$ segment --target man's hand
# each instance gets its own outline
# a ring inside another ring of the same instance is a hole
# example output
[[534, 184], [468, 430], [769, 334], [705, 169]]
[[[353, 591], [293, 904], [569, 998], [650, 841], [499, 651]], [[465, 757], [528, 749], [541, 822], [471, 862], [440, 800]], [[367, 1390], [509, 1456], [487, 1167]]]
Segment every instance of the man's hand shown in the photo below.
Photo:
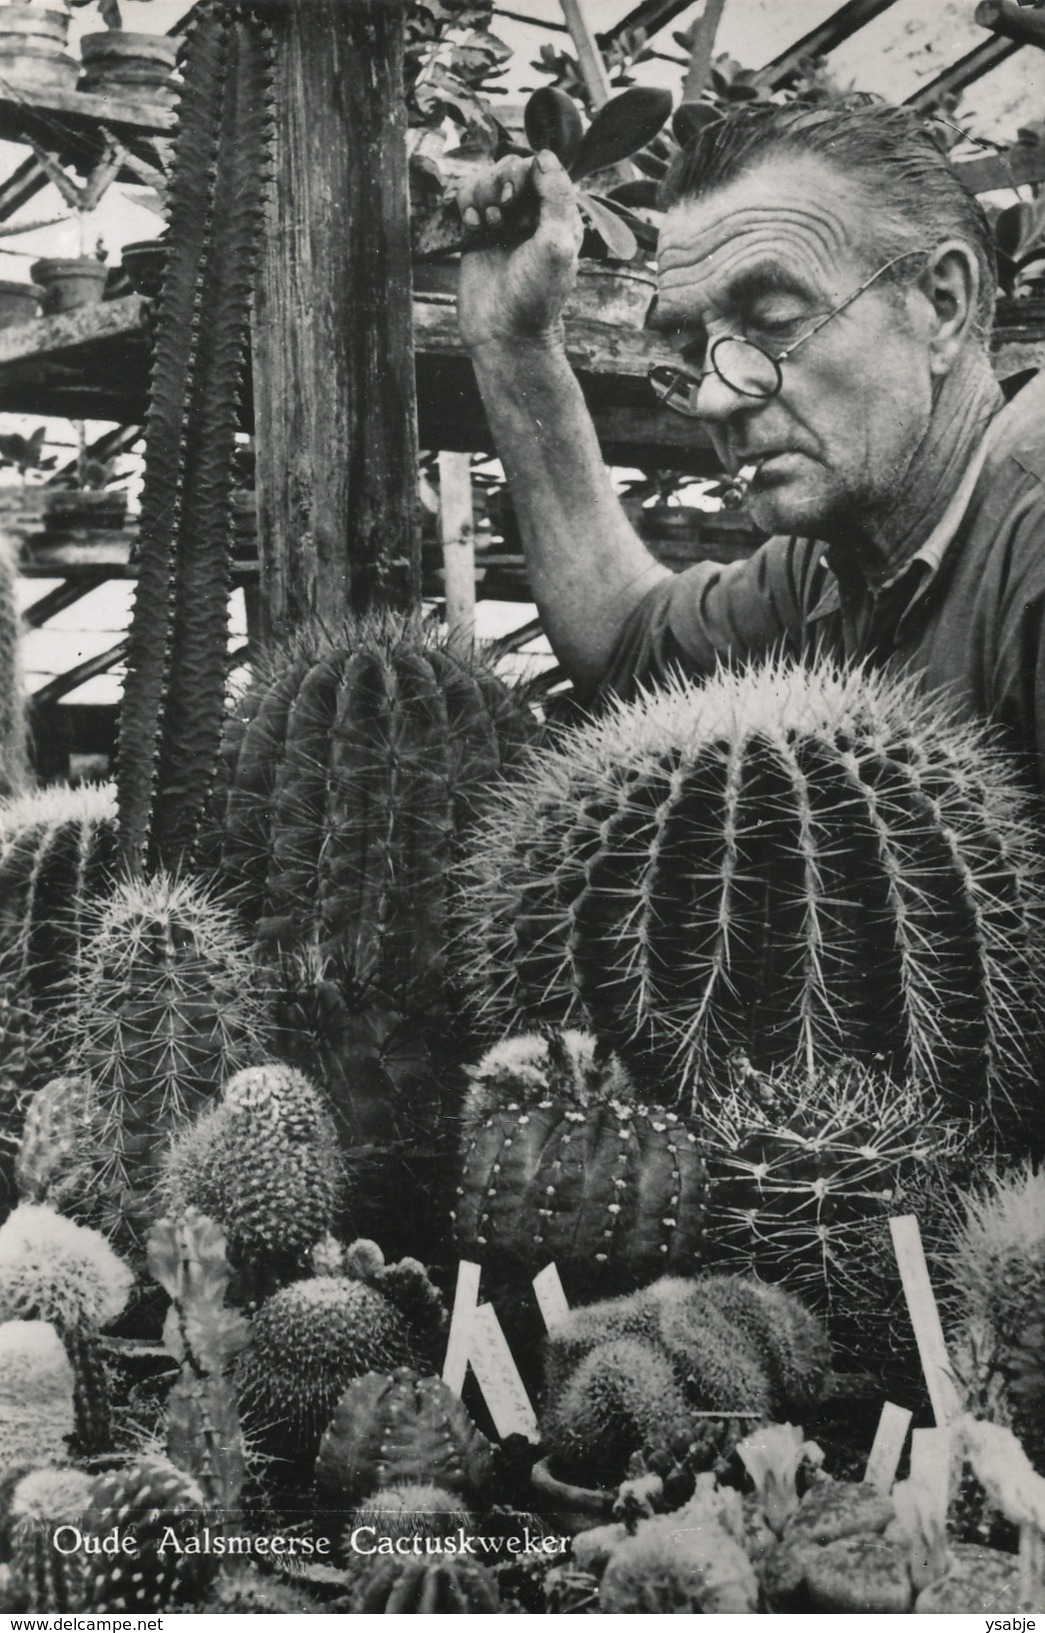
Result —
[[[462, 256], [458, 298], [458, 320], [464, 345], [473, 352], [485, 347], [562, 339], [562, 306], [574, 283], [583, 227], [573, 185], [555, 155], [545, 150], [532, 159], [509, 157], [462, 186], [457, 200], [466, 232], [475, 239], [475, 250], [466, 247]], [[536, 226], [530, 235], [513, 244], [512, 238], [536, 212]]]

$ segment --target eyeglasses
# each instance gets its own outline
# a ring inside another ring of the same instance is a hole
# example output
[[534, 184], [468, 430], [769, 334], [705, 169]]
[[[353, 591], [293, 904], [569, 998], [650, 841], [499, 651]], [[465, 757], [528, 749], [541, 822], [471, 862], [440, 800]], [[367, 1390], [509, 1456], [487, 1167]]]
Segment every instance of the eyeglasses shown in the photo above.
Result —
[[648, 380], [657, 397], [668, 407], [688, 417], [700, 417], [698, 398], [702, 382], [712, 373], [738, 395], [761, 401], [770, 399], [779, 393], [783, 385], [782, 366], [802, 346], [851, 305], [894, 265], [923, 251], [907, 251], [890, 259], [843, 301], [788, 347], [774, 356], [755, 342], [739, 336], [721, 336], [712, 343], [707, 359], [709, 367], [698, 375], [670, 365], [656, 365], [649, 371]]

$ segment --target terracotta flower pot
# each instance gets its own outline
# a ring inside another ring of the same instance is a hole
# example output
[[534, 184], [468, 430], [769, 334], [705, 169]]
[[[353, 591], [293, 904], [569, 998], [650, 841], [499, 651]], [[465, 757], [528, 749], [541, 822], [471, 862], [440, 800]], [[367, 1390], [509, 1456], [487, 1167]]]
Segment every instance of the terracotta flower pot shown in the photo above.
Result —
[[0, 328], [16, 326], [34, 319], [38, 314], [42, 297], [41, 289], [30, 283], [0, 280]]
[[170, 37], [119, 30], [111, 30], [84, 36], [80, 43], [83, 72], [77, 89], [99, 95], [107, 94], [154, 102], [172, 103], [176, 92], [171, 76], [175, 66], [179, 40]]
[[67, 312], [101, 300], [108, 274], [108, 267], [91, 256], [71, 259], [46, 258], [34, 263], [30, 270], [32, 278], [43, 289], [42, 308], [45, 315]]
[[68, 12], [31, 7], [25, 4], [0, 6], [0, 78], [16, 89], [30, 91], [69, 90], [75, 86], [79, 66], [74, 58], [66, 54], [70, 20]]

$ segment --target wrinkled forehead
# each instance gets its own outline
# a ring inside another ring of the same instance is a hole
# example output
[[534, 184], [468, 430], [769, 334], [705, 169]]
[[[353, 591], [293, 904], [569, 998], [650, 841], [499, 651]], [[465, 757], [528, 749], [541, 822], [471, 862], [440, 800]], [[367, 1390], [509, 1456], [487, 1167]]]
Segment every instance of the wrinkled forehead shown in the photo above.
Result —
[[821, 296], [846, 289], [860, 263], [867, 202], [853, 185], [817, 158], [770, 160], [718, 190], [700, 198], [683, 201], [669, 210], [661, 227], [658, 251], [658, 322], [667, 323], [730, 308], [735, 290], [749, 294], [754, 285], [797, 287]]

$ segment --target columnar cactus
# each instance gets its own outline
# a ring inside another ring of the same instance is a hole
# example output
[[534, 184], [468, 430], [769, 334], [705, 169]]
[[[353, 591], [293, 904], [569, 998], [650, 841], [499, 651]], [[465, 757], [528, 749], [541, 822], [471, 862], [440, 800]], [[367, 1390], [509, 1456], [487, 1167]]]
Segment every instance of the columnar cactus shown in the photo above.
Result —
[[12, 1586], [22, 1607], [40, 1612], [75, 1611], [84, 1607], [85, 1556], [78, 1550], [64, 1547], [55, 1547], [54, 1533], [61, 1526], [81, 1527], [89, 1500], [91, 1477], [76, 1468], [41, 1468], [23, 1476], [13, 1491], [8, 1511]]
[[47, 1465], [61, 1465], [69, 1460], [68, 1440], [75, 1428], [73, 1372], [61, 1341], [50, 1322], [14, 1320], [0, 1324], [0, 1479]]
[[175, 1137], [168, 1155], [165, 1182], [171, 1208], [177, 1212], [193, 1205], [224, 1228], [231, 1261], [246, 1264], [286, 1280], [304, 1272], [311, 1249], [331, 1227], [342, 1179], [334, 1122], [324, 1100], [301, 1073], [288, 1066], [271, 1063], [238, 1071], [224, 1086], [220, 1101]]
[[243, 705], [247, 719], [233, 733], [221, 868], [266, 957], [308, 945], [340, 962], [352, 983], [420, 1001], [441, 996], [447, 971], [448, 873], [461, 852], [460, 838], [501, 769], [514, 763], [535, 733], [530, 716], [482, 661], [460, 658], [413, 623], [389, 617], [349, 626], [333, 637], [313, 631], [269, 658]]
[[218, 1558], [204, 1548], [186, 1548], [209, 1520], [204, 1495], [195, 1480], [161, 1457], [144, 1457], [96, 1478], [91, 1488], [90, 1505], [84, 1520], [84, 1535], [99, 1541], [118, 1526], [121, 1536], [136, 1543], [134, 1554], [106, 1554], [98, 1550], [87, 1553], [85, 1604], [91, 1610], [141, 1612], [182, 1608], [198, 1596], [217, 1568]]
[[479, 1065], [465, 1110], [462, 1169], [454, 1214], [457, 1242], [463, 1254], [481, 1259], [491, 1271], [527, 1279], [554, 1258], [567, 1283], [617, 1290], [629, 1289], [656, 1274], [692, 1270], [701, 1257], [705, 1174], [695, 1136], [670, 1110], [633, 1103], [632, 1085], [616, 1060], [600, 1062], [591, 1040], [580, 1033], [513, 1039], [493, 1049]]
[[569, 734], [498, 797], [469, 858], [467, 919], [474, 975], [489, 1016], [503, 1028], [538, 1021], [572, 1024], [586, 1016], [597, 1035], [692, 1106], [699, 1106], [732, 1050], [742, 1048], [759, 1069], [792, 1061], [808, 1067], [849, 1054], [942, 1093], [951, 1105], [1026, 1106], [1033, 1077], [1030, 1061], [1041, 1027], [1039, 843], [1025, 793], [982, 729], [954, 721], [904, 679], [773, 662], [761, 668], [718, 674], [701, 687], [680, 680]]
[[342, 1505], [354, 1506], [393, 1485], [429, 1483], [449, 1491], [460, 1502], [477, 1502], [488, 1496], [494, 1469], [493, 1448], [476, 1427], [458, 1398], [437, 1377], [423, 1377], [405, 1367], [386, 1374], [371, 1372], [348, 1383], [321, 1441], [315, 1472], [319, 1490], [336, 1496]]
[[501, 1605], [494, 1575], [482, 1566], [463, 1559], [449, 1558], [397, 1558], [381, 1557], [366, 1562], [355, 1576], [350, 1608], [351, 1613], [407, 1614], [500, 1613]]

